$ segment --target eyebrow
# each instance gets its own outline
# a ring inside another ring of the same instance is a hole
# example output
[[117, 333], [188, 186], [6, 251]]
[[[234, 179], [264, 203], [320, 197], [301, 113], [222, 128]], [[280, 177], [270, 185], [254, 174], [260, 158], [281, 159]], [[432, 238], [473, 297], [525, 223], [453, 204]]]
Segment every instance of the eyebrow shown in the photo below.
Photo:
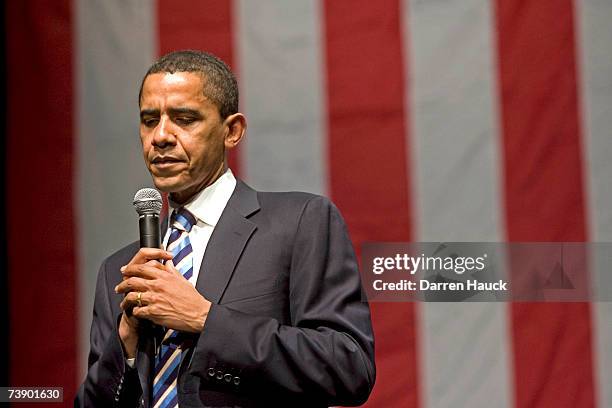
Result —
[[[178, 108], [171, 108], [168, 110], [171, 115], [176, 115], [185, 114], [200, 117], [202, 116], [198, 110], [189, 108], [180, 107]], [[140, 112], [140, 118], [148, 116], [159, 116], [161, 110], [157, 109], [142, 109]]]
[[177, 108], [172, 108], [168, 109], [169, 113], [174, 116], [184, 114], [193, 116], [197, 117], [201, 117], [202, 116], [200, 112], [198, 110], [189, 108], [181, 107]]

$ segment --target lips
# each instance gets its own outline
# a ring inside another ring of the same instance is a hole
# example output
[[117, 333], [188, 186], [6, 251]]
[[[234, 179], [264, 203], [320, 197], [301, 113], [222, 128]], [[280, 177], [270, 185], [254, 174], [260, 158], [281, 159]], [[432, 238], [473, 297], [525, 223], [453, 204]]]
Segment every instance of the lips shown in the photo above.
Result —
[[158, 156], [152, 159], [151, 161], [152, 165], [156, 167], [156, 168], [163, 169], [172, 167], [176, 165], [184, 162], [184, 161], [175, 157], [171, 156]]
[[157, 156], [153, 158], [152, 163], [156, 164], [158, 163], [174, 162], [178, 162], [183, 161], [175, 157], [171, 156]]

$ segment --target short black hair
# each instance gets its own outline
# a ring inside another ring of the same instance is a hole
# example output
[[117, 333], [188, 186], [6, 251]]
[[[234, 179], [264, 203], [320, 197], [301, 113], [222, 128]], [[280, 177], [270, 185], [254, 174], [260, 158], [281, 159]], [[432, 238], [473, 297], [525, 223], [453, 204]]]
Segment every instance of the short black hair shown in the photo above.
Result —
[[167, 54], [158, 59], [147, 71], [141, 83], [139, 93], [139, 104], [140, 104], [144, 82], [149, 75], [157, 73], [191, 72], [201, 74], [204, 81], [204, 86], [203, 93], [208, 98], [216, 105], [219, 111], [221, 118], [224, 119], [233, 114], [238, 112], [239, 97], [237, 81], [234, 75], [226, 63], [216, 56], [209, 53], [197, 50], [179, 50]]

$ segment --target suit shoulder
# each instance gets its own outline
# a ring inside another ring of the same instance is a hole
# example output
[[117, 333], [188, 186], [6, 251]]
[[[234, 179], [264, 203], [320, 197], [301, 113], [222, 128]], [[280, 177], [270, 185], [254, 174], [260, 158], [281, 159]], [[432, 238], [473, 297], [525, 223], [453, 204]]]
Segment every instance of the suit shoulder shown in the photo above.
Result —
[[292, 191], [294, 192], [258, 192], [258, 198], [263, 208], [283, 209], [286, 211], [298, 211], [299, 213], [303, 212], [305, 208], [315, 206], [323, 208], [335, 208], [334, 204], [326, 197], [312, 193]]

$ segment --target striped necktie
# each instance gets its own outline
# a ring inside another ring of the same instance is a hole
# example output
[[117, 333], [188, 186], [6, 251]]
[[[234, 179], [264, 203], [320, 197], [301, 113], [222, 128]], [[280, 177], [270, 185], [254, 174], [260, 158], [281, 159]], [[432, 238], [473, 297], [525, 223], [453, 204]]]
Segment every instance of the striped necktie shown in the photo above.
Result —
[[[154, 408], [178, 407], [177, 383], [181, 354], [179, 333], [169, 328], [165, 335], [155, 361], [155, 375], [153, 385], [153, 404]], [[189, 233], [196, 220], [190, 212], [182, 208], [174, 212], [171, 221], [171, 230], [166, 249], [173, 254], [173, 264], [188, 281], [193, 275], [192, 248], [189, 238]]]

